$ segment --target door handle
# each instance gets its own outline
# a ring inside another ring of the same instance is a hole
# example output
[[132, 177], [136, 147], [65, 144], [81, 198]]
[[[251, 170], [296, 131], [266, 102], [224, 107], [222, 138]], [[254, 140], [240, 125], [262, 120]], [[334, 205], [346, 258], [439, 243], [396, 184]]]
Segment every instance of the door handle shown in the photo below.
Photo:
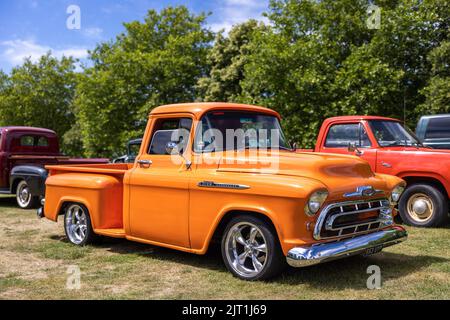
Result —
[[150, 160], [138, 160], [137, 163], [142, 167], [149, 168], [152, 163], [152, 161]]
[[391, 168], [393, 166], [390, 164], [385, 162], [381, 162], [381, 164], [382, 166], [387, 168]]

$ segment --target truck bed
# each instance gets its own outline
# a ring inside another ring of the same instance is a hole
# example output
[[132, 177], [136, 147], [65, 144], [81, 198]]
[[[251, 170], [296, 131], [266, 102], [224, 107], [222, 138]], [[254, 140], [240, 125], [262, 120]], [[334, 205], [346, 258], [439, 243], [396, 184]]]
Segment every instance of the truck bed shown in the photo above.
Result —
[[[44, 168], [49, 170], [50, 175], [46, 182], [45, 215], [48, 218], [56, 221], [57, 217], [65, 203], [76, 202], [81, 203], [87, 207], [90, 213], [94, 228], [96, 233], [113, 237], [124, 237], [123, 222], [123, 177], [128, 170], [133, 167], [133, 164], [123, 163], [117, 164], [92, 164], [70, 165], [49, 165]], [[70, 198], [75, 193], [76, 197]]]

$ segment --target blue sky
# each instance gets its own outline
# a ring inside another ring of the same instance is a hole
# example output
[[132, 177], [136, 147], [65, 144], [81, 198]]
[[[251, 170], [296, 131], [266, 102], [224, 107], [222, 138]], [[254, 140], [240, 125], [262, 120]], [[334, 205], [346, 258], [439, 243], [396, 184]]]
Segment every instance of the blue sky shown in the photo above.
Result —
[[[261, 13], [267, 9], [269, 0], [125, 0], [4, 0], [0, 0], [0, 69], [6, 72], [10, 72], [11, 68], [21, 63], [25, 57], [30, 57], [34, 61], [51, 49], [54, 56], [70, 55], [84, 62], [87, 56], [87, 50], [94, 48], [96, 43], [111, 39], [124, 30], [122, 23], [137, 20], [142, 20], [149, 8], [159, 10], [166, 6], [184, 5], [194, 12], [211, 12], [212, 14], [208, 19], [208, 24], [214, 32], [222, 29], [229, 30], [232, 25], [246, 20], [250, 18], [263, 19]], [[71, 15], [65, 12], [70, 5], [76, 5], [81, 9], [80, 29], [72, 30], [67, 28], [66, 21]]]

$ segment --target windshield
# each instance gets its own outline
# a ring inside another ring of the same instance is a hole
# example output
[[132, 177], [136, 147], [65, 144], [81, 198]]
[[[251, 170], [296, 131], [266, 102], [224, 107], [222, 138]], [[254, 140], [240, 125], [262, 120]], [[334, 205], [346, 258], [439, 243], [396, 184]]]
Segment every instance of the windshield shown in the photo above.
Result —
[[292, 150], [286, 140], [277, 117], [260, 113], [248, 112], [226, 111], [215, 111], [207, 113], [203, 116], [199, 124], [196, 135], [193, 149], [197, 152], [214, 152], [228, 150], [257, 149], [275, 149]]
[[371, 120], [369, 124], [374, 135], [378, 142], [381, 147], [396, 146], [422, 146], [418, 139], [411, 130], [404, 126], [400, 123], [395, 121]]

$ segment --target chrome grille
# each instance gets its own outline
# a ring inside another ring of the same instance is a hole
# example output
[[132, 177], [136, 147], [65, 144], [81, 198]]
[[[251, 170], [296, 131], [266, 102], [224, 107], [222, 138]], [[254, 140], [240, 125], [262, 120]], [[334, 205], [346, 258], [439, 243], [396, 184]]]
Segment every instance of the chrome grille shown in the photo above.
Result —
[[320, 213], [315, 226], [314, 233], [315, 240], [348, 237], [377, 230], [393, 223], [392, 214], [389, 200], [385, 199], [377, 199], [373, 200], [365, 200], [337, 203], [327, 205]]

